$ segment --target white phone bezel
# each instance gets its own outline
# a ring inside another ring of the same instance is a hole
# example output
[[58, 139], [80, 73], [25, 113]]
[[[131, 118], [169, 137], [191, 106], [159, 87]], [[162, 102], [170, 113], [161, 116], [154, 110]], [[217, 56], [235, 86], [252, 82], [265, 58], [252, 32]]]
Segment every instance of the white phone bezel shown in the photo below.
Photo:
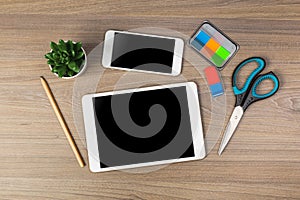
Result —
[[[107, 68], [123, 70], [128, 71], [133, 71], [151, 73], [159, 74], [176, 76], [180, 74], [181, 73], [184, 42], [183, 40], [179, 38], [162, 36], [154, 35], [147, 34], [135, 33], [124, 31], [108, 30], [105, 34], [105, 38], [103, 48], [102, 63], [103, 67]], [[129, 34], [134, 35], [138, 35], [152, 37], [162, 38], [169, 39], [173, 39], [175, 40], [174, 53], [172, 65], [172, 72], [170, 73], [159, 72], [142, 70], [135, 69], [123, 68], [111, 66], [112, 53], [113, 51], [114, 36], [116, 32], [119, 33]]]
[[[198, 93], [196, 84], [193, 82], [189, 82], [185, 83], [179, 83], [160, 86], [155, 86], [136, 89], [130, 89], [118, 91], [107, 92], [94, 94], [90, 94], [83, 96], [82, 100], [82, 104], [86, 137], [87, 146], [89, 163], [89, 167], [92, 172], [101, 172], [115, 170], [125, 169], [148, 166], [166, 164], [187, 161], [203, 159], [206, 155], [204, 142], [202, 125], [200, 111]], [[173, 159], [161, 161], [155, 161], [143, 163], [126, 165], [119, 166], [113, 167], [101, 168], [98, 147], [97, 136], [95, 122], [94, 107], [92, 99], [95, 97], [105, 96], [119, 94], [130, 93], [144, 91], [155, 90], [165, 88], [170, 88], [179, 87], [184, 86], [186, 87], [190, 120], [194, 149], [195, 156], [193, 157]]]

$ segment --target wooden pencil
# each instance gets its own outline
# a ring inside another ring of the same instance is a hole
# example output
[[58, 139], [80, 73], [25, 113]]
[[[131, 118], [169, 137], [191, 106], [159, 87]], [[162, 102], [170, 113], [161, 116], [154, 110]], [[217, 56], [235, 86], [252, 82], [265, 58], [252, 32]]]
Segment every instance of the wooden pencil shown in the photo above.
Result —
[[40, 79], [43, 87], [46, 93], [54, 111], [64, 132], [71, 147], [80, 166], [80, 167], [84, 167], [85, 165], [85, 164], [77, 146], [71, 133], [67, 125], [61, 112], [50, 88], [47, 82], [44, 78], [45, 77], [41, 76]]

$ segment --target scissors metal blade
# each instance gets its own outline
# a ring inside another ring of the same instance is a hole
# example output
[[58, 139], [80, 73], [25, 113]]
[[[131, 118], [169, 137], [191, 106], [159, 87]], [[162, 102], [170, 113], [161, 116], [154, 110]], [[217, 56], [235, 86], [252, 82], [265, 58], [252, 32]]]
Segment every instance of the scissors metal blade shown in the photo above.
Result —
[[227, 125], [225, 132], [223, 136], [222, 141], [219, 148], [218, 154], [221, 155], [223, 151], [227, 145], [236, 129], [244, 113], [243, 108], [240, 106], [236, 106], [238, 107], [235, 107], [231, 116], [228, 124]]

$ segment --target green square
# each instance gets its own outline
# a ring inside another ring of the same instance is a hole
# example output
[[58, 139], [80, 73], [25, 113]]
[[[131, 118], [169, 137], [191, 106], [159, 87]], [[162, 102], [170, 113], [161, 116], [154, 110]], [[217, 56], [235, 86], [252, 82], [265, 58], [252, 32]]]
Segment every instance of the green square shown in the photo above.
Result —
[[222, 67], [222, 65], [224, 61], [224, 59], [222, 59], [219, 55], [215, 53], [212, 57], [211, 60], [212, 58], [213, 64], [214, 62], [217, 67]]
[[221, 46], [217, 49], [216, 54], [224, 60], [228, 59], [227, 58], [230, 54], [230, 52], [226, 49], [223, 47]]

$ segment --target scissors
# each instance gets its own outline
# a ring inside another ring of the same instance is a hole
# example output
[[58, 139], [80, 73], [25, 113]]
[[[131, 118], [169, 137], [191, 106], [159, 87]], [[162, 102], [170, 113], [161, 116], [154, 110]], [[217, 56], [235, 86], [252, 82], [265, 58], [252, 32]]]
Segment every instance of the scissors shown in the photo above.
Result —
[[[264, 59], [259, 57], [251, 57], [241, 62], [235, 69], [232, 76], [232, 83], [233, 91], [236, 97], [235, 107], [233, 111], [224, 133], [219, 149], [218, 153], [220, 156], [227, 145], [233, 135], [244, 113], [248, 106], [257, 101], [265, 99], [272, 96], [278, 91], [279, 85], [279, 81], [277, 76], [271, 71], [265, 74], [258, 75], [265, 67], [266, 63]], [[237, 80], [237, 76], [240, 70], [249, 63], [256, 62], [258, 65], [256, 69], [252, 71], [252, 72], [248, 77], [246, 81], [242, 87], [238, 87], [236, 82]], [[256, 91], [258, 86], [266, 79], [270, 80], [274, 83], [273, 88], [270, 92], [264, 94], [260, 94]]]

